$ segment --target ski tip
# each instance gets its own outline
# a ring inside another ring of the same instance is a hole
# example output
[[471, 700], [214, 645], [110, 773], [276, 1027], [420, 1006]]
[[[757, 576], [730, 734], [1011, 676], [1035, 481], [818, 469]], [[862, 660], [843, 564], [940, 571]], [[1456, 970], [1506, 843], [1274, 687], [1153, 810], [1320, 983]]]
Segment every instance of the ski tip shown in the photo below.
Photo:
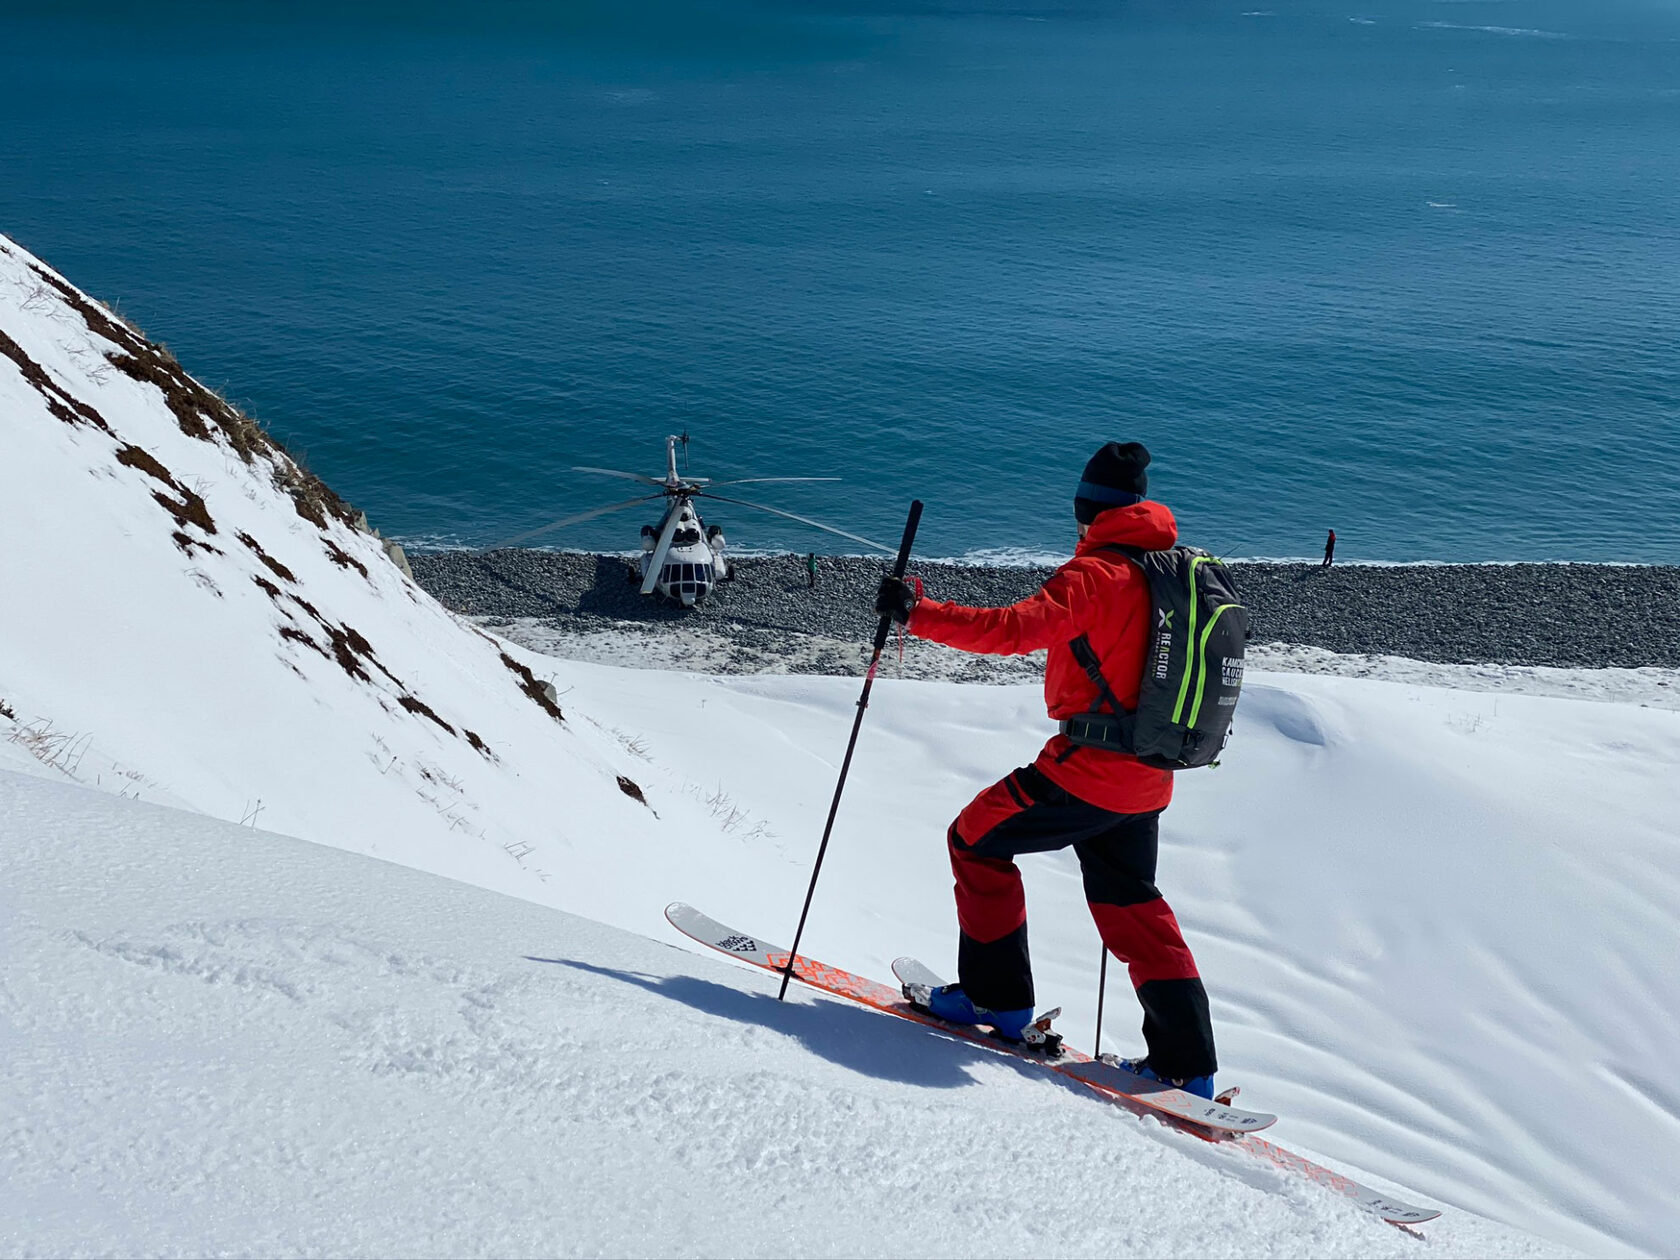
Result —
[[1387, 1223], [1404, 1228], [1415, 1227], [1438, 1219], [1443, 1215], [1440, 1210], [1387, 1204], [1375, 1210], [1375, 1215]]
[[677, 917], [681, 916], [684, 912], [692, 912], [692, 907], [680, 901], [674, 901], [666, 906], [663, 912], [666, 919], [674, 923]]

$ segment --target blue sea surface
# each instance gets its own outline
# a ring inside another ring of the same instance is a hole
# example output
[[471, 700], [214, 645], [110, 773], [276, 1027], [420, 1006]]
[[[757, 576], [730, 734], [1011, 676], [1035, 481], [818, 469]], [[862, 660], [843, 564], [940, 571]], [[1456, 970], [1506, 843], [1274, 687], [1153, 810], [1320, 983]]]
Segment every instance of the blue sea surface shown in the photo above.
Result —
[[[1153, 450], [1152, 494], [1175, 507], [1186, 539], [1230, 556], [1309, 556], [1335, 527], [1340, 558], [1382, 560], [1606, 560], [1680, 563], [1680, 4], [1627, 0], [1148, 0], [1102, 3], [315, 3], [14, 4], [0, 40], [0, 228], [170, 345], [190, 370], [250, 410], [387, 533], [414, 543], [485, 545], [635, 493], [634, 485], [570, 472], [574, 463], [661, 472], [665, 433], [691, 433], [691, 472], [710, 476], [837, 475], [841, 483], [752, 487], [760, 501], [893, 543], [911, 497], [926, 500], [922, 554], [1031, 556], [1070, 549], [1072, 486], [1101, 441], [1139, 439]], [[733, 543], [750, 549], [858, 550], [774, 515], [718, 508]], [[633, 509], [536, 540], [553, 546], [628, 549], [649, 513]]]

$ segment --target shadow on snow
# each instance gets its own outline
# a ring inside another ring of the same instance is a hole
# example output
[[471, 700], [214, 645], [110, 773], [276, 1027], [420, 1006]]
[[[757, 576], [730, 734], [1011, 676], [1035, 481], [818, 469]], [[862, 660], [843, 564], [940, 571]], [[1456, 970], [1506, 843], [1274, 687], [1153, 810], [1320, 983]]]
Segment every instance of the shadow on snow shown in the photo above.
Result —
[[[981, 1063], [1003, 1064], [1031, 1078], [1060, 1083], [1084, 1095], [1091, 1092], [1082, 1084], [1010, 1055], [986, 1049], [844, 999], [816, 995], [819, 1001], [779, 1002], [769, 993], [754, 993], [688, 975], [657, 976], [600, 966], [573, 959], [526, 956], [528, 961], [568, 967], [635, 986], [709, 1015], [739, 1023], [769, 1028], [794, 1038], [812, 1053], [842, 1067], [876, 1079], [935, 1088], [954, 1088], [973, 1083], [969, 1068]], [[927, 1049], [918, 1053], [917, 1042]]]

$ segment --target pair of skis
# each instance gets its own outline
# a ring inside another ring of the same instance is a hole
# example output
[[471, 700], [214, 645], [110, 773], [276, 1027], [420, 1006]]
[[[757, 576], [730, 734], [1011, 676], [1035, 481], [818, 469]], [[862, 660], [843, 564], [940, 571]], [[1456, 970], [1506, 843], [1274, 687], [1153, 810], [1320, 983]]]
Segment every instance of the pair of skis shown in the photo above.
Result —
[[[943, 984], [937, 975], [914, 959], [900, 958], [892, 967], [902, 986], [899, 990], [802, 956], [792, 958], [791, 975], [808, 985], [961, 1039], [1037, 1063], [1088, 1086], [1101, 1097], [1140, 1114], [1152, 1114], [1175, 1127], [1208, 1141], [1239, 1147], [1270, 1164], [1305, 1177], [1347, 1197], [1372, 1214], [1399, 1227], [1411, 1227], [1439, 1217], [1440, 1211], [1410, 1205], [1371, 1189], [1259, 1137], [1258, 1132], [1275, 1124], [1276, 1116], [1235, 1107], [1228, 1101], [1203, 1099], [1061, 1045], [1007, 1042], [974, 1026], [945, 1022], [912, 1003], [906, 995]], [[721, 924], [684, 903], [672, 903], [664, 913], [674, 927], [697, 942], [767, 971], [784, 975], [789, 972], [789, 952]]]

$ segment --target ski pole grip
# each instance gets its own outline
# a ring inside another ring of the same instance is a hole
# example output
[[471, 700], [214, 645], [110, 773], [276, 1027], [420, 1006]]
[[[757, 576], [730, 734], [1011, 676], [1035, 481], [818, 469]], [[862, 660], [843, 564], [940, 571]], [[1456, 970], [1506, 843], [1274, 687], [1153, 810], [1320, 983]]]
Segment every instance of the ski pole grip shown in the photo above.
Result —
[[[901, 542], [892, 571], [892, 576], [902, 579], [905, 573], [923, 509], [922, 500], [912, 500]], [[878, 625], [873, 647], [877, 656], [883, 651], [891, 628], [891, 617], [882, 617]]]

